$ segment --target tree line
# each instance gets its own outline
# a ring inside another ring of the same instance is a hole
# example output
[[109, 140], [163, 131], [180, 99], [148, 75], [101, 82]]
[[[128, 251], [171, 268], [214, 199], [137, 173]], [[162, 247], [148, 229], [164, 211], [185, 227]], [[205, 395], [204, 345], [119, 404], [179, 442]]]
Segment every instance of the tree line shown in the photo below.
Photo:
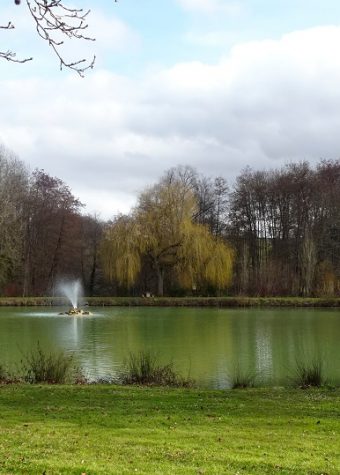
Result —
[[317, 296], [331, 296], [340, 294], [340, 160], [323, 160], [313, 167], [307, 162], [291, 163], [279, 169], [267, 171], [244, 169], [230, 187], [224, 177], [204, 177], [191, 167], [179, 167], [168, 170], [158, 182], [140, 193], [137, 204], [128, 214], [116, 216], [110, 221], [99, 220], [97, 216], [84, 214], [84, 207], [62, 180], [51, 176], [43, 170], [29, 171], [21, 161], [4, 149], [0, 149], [0, 296], [28, 296], [53, 295], [60, 279], [81, 278], [86, 296], [101, 295], [227, 295], [283, 296], [288, 295]]
[[0, 295], [5, 296], [29, 296], [52, 295], [60, 277], [81, 278], [89, 294], [93, 294], [95, 283], [99, 281], [99, 270], [97, 264], [98, 248], [103, 225], [95, 217], [83, 215], [81, 211], [83, 206], [63, 181], [49, 175], [43, 170], [29, 171], [23, 163], [4, 149], [0, 149]]

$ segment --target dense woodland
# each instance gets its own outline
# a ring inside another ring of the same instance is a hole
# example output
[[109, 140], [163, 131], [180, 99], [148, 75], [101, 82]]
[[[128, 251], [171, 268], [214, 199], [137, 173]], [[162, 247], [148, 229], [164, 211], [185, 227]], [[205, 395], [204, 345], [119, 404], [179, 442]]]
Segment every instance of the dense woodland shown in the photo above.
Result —
[[58, 282], [62, 279], [81, 278], [86, 296], [99, 295], [141, 295], [147, 293], [173, 295], [274, 295], [331, 296], [340, 294], [340, 161], [320, 161], [314, 168], [306, 162], [288, 164], [284, 168], [268, 171], [244, 170], [231, 185], [222, 177], [203, 177], [190, 167], [177, 167], [166, 172], [159, 182], [145, 190], [140, 195], [136, 206], [129, 215], [120, 215], [107, 222], [85, 214], [84, 207], [62, 180], [51, 176], [43, 170], [30, 171], [21, 161], [4, 149], [0, 149], [0, 296], [34, 296], [55, 294]]

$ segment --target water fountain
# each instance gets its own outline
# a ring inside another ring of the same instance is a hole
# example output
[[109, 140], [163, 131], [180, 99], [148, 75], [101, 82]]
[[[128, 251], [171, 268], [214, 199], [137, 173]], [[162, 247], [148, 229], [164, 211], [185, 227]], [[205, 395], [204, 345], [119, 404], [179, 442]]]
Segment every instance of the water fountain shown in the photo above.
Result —
[[82, 295], [82, 287], [80, 281], [76, 280], [77, 281], [63, 282], [58, 285], [58, 288], [62, 294], [66, 296], [70, 302], [72, 306], [67, 312], [61, 312], [60, 315], [88, 315], [91, 313], [88, 311], [84, 311], [79, 307], [80, 303], [79, 302]]

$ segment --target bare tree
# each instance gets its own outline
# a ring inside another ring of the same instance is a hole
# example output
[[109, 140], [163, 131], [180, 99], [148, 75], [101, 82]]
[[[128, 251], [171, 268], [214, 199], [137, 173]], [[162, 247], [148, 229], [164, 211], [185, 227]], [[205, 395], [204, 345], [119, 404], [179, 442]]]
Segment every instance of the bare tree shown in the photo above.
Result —
[[[61, 49], [65, 39], [73, 39], [91, 41], [95, 39], [86, 35], [88, 24], [87, 20], [90, 10], [85, 11], [82, 9], [67, 6], [63, 0], [23, 0], [33, 20], [37, 33], [41, 39], [47, 42], [59, 60], [60, 69], [67, 68], [76, 71], [82, 78], [87, 70], [93, 68], [95, 61], [95, 56], [89, 60], [85, 59], [80, 59], [73, 61], [67, 61], [62, 54]], [[32, 57], [18, 58], [15, 52], [11, 50], [0, 51], [0, 59], [4, 59], [12, 62], [24, 63], [33, 59]], [[6, 25], [0, 26], [1, 29], [13, 30], [15, 26], [10, 20]], [[22, 0], [15, 0], [15, 5], [20, 5]]]
[[80, 225], [79, 214], [82, 204], [75, 198], [67, 185], [60, 179], [47, 174], [42, 170], [36, 170], [31, 174], [27, 198], [24, 203], [24, 224], [23, 257], [24, 266], [23, 277], [23, 295], [46, 295], [46, 292], [52, 290], [56, 281], [60, 275], [73, 275], [79, 273], [80, 253]]
[[16, 288], [17, 281], [21, 271], [22, 234], [22, 220], [23, 202], [25, 201], [26, 195], [28, 176], [28, 172], [24, 164], [6, 149], [0, 146], [0, 291], [2, 295], [11, 287]]

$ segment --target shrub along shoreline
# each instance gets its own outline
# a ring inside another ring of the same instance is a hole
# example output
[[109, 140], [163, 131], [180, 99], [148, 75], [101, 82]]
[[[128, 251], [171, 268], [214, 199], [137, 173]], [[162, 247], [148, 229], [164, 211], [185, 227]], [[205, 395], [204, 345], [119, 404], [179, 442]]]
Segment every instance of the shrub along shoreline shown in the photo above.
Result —
[[[336, 308], [340, 307], [340, 298], [317, 297], [313, 298], [291, 297], [235, 297], [131, 297], [84, 297], [89, 306], [143, 306], [176, 307], [217, 307], [221, 308], [256, 307], [287, 307]], [[24, 307], [37, 306], [65, 306], [69, 305], [68, 301], [64, 298], [60, 297], [0, 297], [0, 306], [20, 306]]]
[[[13, 384], [24, 383], [39, 384], [43, 383], [52, 384], [103, 384], [149, 386], [180, 388], [200, 387], [195, 380], [189, 377], [183, 377], [175, 368], [173, 362], [165, 363], [160, 363], [158, 356], [149, 350], [131, 353], [119, 371], [100, 379], [92, 380], [86, 377], [83, 368], [74, 361], [74, 354], [67, 354], [64, 350], [54, 351], [43, 350], [38, 342], [36, 347], [27, 353], [22, 355], [22, 359], [15, 373], [11, 372], [0, 361], [0, 384]], [[324, 365], [321, 357], [313, 357], [313, 358], [297, 360], [291, 370], [287, 375], [286, 382], [281, 381], [280, 385], [305, 389], [318, 387], [339, 388], [339, 381], [329, 379], [324, 369]], [[233, 371], [228, 371], [229, 387], [224, 389], [243, 389], [255, 387], [261, 387], [256, 374], [251, 372], [244, 372], [239, 366], [235, 366]], [[276, 387], [273, 381], [270, 386]]]

